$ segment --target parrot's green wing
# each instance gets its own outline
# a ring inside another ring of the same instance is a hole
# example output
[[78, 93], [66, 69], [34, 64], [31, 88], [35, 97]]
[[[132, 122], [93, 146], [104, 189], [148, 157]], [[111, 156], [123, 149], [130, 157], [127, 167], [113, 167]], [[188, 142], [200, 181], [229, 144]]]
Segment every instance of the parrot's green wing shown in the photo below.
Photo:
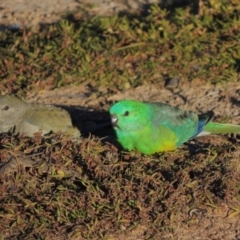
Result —
[[159, 126], [163, 125], [173, 131], [176, 136], [178, 140], [176, 145], [180, 145], [193, 137], [198, 134], [198, 133], [208, 121], [211, 116], [207, 114], [206, 115], [202, 115], [201, 120], [203, 122], [203, 126], [199, 126], [199, 120], [200, 120], [198, 115], [190, 111], [182, 110], [176, 107], [174, 107], [164, 103], [144, 103], [148, 105], [151, 110], [150, 111], [152, 114], [152, 121], [154, 126]]

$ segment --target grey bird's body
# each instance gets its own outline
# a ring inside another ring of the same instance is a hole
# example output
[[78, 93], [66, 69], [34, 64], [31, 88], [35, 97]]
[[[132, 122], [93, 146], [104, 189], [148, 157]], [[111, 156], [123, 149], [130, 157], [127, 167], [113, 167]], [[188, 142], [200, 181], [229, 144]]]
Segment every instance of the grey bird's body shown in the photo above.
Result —
[[61, 132], [65, 133], [70, 136], [75, 138], [80, 136], [80, 132], [77, 128], [73, 126], [71, 117], [69, 113], [65, 110], [61, 108], [51, 105], [34, 104], [28, 103], [17, 97], [13, 95], [6, 95], [0, 97], [0, 133], [5, 133], [9, 132], [18, 133], [25, 136], [34, 136], [34, 133], [41, 131], [43, 135], [53, 132]]

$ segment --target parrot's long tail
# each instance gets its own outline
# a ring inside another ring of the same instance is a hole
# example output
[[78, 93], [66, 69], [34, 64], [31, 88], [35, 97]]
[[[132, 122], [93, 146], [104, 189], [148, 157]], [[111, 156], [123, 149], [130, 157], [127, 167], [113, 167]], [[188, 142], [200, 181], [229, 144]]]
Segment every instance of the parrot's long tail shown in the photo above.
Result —
[[205, 135], [213, 133], [218, 134], [224, 134], [235, 133], [239, 133], [240, 135], [240, 125], [225, 123], [221, 123], [209, 122], [204, 126], [203, 131], [197, 136]]

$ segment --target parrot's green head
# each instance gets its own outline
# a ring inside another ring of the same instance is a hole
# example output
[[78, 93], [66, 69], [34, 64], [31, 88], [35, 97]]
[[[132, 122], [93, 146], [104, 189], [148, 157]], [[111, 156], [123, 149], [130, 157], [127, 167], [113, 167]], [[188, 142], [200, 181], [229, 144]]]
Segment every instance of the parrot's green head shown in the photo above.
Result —
[[114, 128], [117, 132], [120, 131], [125, 131], [123, 132], [132, 131], [136, 131], [146, 126], [149, 120], [149, 116], [147, 106], [143, 103], [138, 101], [128, 100], [123, 100], [114, 104], [110, 109], [111, 118], [112, 124]]

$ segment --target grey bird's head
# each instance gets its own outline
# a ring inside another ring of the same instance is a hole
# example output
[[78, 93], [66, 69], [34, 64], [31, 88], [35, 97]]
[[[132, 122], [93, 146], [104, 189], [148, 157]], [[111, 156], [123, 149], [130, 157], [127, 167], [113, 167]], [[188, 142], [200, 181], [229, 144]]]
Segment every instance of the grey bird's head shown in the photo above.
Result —
[[4, 96], [0, 96], [0, 132], [2, 133], [7, 132], [19, 122], [22, 118], [24, 114], [28, 108], [28, 103], [25, 102], [16, 96], [12, 95], [6, 95]]

